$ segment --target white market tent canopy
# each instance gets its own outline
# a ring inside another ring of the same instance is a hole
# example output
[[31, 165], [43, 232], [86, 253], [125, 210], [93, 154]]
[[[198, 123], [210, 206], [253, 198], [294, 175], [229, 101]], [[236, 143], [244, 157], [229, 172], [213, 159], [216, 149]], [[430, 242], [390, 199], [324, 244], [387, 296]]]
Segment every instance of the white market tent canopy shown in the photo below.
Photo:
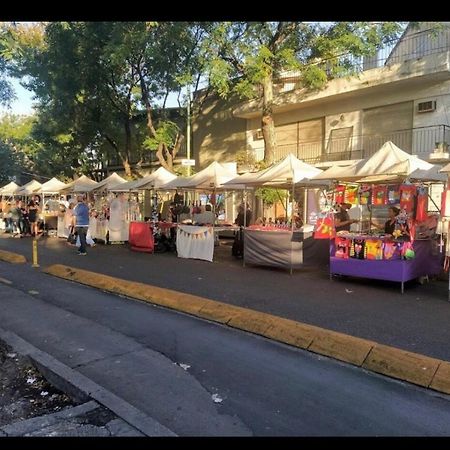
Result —
[[267, 168], [257, 172], [248, 172], [240, 175], [222, 184], [224, 188], [225, 187], [234, 190], [240, 190], [249, 188], [248, 184], [256, 180], [260, 176], [266, 172], [270, 168]]
[[146, 176], [140, 179], [136, 180], [127, 181], [124, 183], [114, 185], [109, 188], [110, 191], [115, 192], [123, 192], [136, 191], [136, 185], [150, 175], [146, 175]]
[[35, 180], [33, 180], [21, 187], [16, 193], [18, 195], [25, 195], [27, 196], [38, 190], [39, 190], [42, 185], [41, 183]]
[[2, 188], [0, 190], [0, 194], [3, 195], [15, 195], [17, 192], [21, 187], [14, 182], [10, 182]]
[[442, 168], [440, 171], [442, 173], [450, 173], [450, 163], [447, 164], [443, 167]]
[[334, 166], [314, 177], [314, 180], [332, 180], [362, 182], [372, 182], [392, 180], [399, 180], [407, 178], [425, 181], [443, 181], [442, 174], [439, 174], [437, 167], [413, 155], [406, 153], [390, 141], [388, 141], [374, 154], [371, 157], [363, 159], [349, 166], [340, 167]]
[[324, 183], [309, 181], [323, 171], [300, 160], [290, 153], [282, 160], [261, 173], [260, 175], [252, 180], [247, 181], [247, 185], [252, 186], [269, 186], [289, 189], [293, 185], [303, 184], [313, 187], [317, 187], [323, 185]]
[[58, 178], [53, 177], [53, 178], [42, 184], [39, 189], [34, 192], [40, 192], [46, 194], [56, 194], [66, 187], [66, 184], [57, 179]]
[[158, 189], [170, 182], [178, 178], [176, 175], [162, 167], [159, 167], [156, 171], [149, 174], [140, 179], [127, 182], [121, 185], [111, 187], [111, 191], [116, 192], [124, 192], [141, 190], [152, 189]]
[[99, 184], [85, 175], [82, 176], [75, 180], [67, 184], [60, 192], [68, 193], [71, 192], [87, 192]]
[[178, 177], [161, 186], [162, 189], [167, 190], [171, 190], [185, 187], [190, 183], [192, 179], [195, 175], [188, 177], [178, 176]]
[[126, 183], [127, 181], [116, 173], [117, 172], [114, 172], [106, 178], [100, 182], [99, 182], [88, 189], [88, 191], [110, 190], [114, 187], [116, 187]]
[[[216, 161], [214, 161], [207, 167], [191, 177], [186, 178], [182, 183], [182, 186], [174, 186], [177, 187], [182, 187], [186, 189], [192, 189], [205, 190], [218, 189], [222, 188], [224, 183], [236, 177], [236, 172], [224, 166]], [[163, 188], [167, 188], [166, 184]]]
[[143, 178], [136, 186], [139, 189], [158, 189], [164, 186], [170, 182], [179, 178], [175, 174], [160, 166], [156, 171]]

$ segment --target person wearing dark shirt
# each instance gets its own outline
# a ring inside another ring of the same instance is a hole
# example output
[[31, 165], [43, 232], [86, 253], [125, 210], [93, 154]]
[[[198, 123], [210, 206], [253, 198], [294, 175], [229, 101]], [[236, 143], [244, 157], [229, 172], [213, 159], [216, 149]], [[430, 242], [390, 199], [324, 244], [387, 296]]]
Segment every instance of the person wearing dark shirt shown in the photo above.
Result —
[[334, 217], [335, 221], [335, 226], [336, 232], [343, 231], [350, 231], [350, 225], [359, 221], [355, 219], [351, 219], [347, 211], [351, 208], [352, 205], [348, 203], [342, 203], [339, 207], [340, 209], [338, 213], [336, 213]]
[[[250, 225], [250, 224], [252, 217], [252, 213], [247, 203], [246, 208], [243, 203], [239, 206], [238, 210], [238, 214], [235, 220], [235, 224], [242, 227], [245, 225], [246, 226]], [[244, 213], [244, 209], [245, 211], [245, 216]]]
[[385, 222], [384, 227], [384, 233], [392, 235], [395, 229], [396, 223], [396, 218], [399, 213], [399, 209], [395, 207], [389, 207], [388, 212], [389, 219]]
[[[385, 234], [390, 235], [394, 235], [394, 230], [400, 230], [403, 236], [409, 236], [409, 229], [407, 224], [402, 225], [398, 223], [397, 217], [400, 213], [400, 209], [394, 206], [388, 207], [388, 219], [385, 223], [383, 229]], [[372, 224], [381, 229], [382, 227], [375, 224]]]

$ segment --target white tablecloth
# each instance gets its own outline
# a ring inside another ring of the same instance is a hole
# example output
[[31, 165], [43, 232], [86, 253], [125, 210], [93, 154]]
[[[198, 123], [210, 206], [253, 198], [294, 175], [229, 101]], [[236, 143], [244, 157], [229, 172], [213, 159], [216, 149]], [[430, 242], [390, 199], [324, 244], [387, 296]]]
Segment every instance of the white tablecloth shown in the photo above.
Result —
[[212, 262], [213, 260], [214, 246], [214, 234], [213, 227], [203, 226], [198, 226], [180, 225], [179, 223], [177, 230], [177, 243], [176, 241], [178, 257], [185, 258], [200, 259]]

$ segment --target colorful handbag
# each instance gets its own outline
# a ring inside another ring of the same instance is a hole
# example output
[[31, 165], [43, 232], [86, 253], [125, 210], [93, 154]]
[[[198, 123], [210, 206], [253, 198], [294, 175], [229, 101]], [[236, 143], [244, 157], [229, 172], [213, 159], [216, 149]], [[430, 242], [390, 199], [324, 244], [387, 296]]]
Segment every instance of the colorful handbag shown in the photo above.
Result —
[[357, 259], [365, 259], [365, 240], [363, 239], [353, 239], [350, 249], [350, 257]]
[[338, 236], [335, 239], [335, 257], [343, 258], [344, 259], [348, 259], [349, 257], [349, 251], [351, 243], [349, 239]]
[[354, 205], [358, 204], [358, 185], [347, 185], [346, 188], [344, 198], [346, 203], [348, 203]]
[[412, 212], [414, 208], [414, 199], [416, 192], [416, 186], [412, 185], [402, 185], [400, 188], [400, 208], [408, 213]]
[[334, 219], [331, 215], [327, 215], [324, 217], [319, 217], [316, 222], [314, 234], [314, 239], [327, 239], [334, 238], [335, 234]]
[[400, 201], [400, 186], [398, 185], [391, 185], [387, 187], [387, 204], [394, 205], [399, 203]]
[[382, 241], [379, 239], [367, 239], [365, 242], [365, 248], [366, 258], [369, 260], [379, 260], [383, 259], [383, 250]]
[[335, 203], [338, 204], [344, 203], [345, 196], [345, 192], [346, 186], [344, 185], [338, 185], [335, 190]]
[[382, 185], [378, 185], [373, 187], [372, 192], [372, 204], [375, 205], [382, 205], [386, 204], [387, 192], [387, 186]]
[[362, 184], [359, 188], [359, 202], [361, 205], [365, 205], [370, 204], [371, 192], [371, 185], [366, 184]]

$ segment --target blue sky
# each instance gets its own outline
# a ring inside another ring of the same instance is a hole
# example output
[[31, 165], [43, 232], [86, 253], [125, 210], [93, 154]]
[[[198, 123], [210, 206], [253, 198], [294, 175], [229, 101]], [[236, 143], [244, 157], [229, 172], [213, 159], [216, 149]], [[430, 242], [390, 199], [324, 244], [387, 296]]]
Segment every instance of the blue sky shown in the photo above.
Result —
[[[17, 79], [10, 79], [11, 83], [15, 91], [17, 99], [11, 103], [10, 108], [0, 106], [0, 115], [6, 113], [20, 115], [29, 115], [33, 113], [33, 93], [22, 87]], [[170, 94], [166, 103], [166, 107], [178, 107], [177, 94]], [[181, 96], [182, 101], [183, 96]]]
[[18, 80], [13, 79], [11, 82], [15, 91], [17, 97], [15, 101], [11, 103], [10, 109], [0, 106], [0, 114], [6, 113], [19, 114], [31, 115], [33, 111], [33, 106], [32, 93], [21, 86]]

